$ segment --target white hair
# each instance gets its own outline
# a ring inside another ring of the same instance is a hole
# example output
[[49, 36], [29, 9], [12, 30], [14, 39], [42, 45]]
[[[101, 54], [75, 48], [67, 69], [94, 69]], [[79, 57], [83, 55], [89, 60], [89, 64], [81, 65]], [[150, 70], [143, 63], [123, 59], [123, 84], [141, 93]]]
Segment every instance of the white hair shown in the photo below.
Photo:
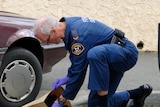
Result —
[[57, 27], [58, 25], [58, 21], [55, 19], [51, 17], [43, 17], [39, 19], [35, 22], [35, 23], [33, 28], [35, 35], [37, 31], [38, 31], [43, 34], [49, 35], [51, 31], [51, 29]]

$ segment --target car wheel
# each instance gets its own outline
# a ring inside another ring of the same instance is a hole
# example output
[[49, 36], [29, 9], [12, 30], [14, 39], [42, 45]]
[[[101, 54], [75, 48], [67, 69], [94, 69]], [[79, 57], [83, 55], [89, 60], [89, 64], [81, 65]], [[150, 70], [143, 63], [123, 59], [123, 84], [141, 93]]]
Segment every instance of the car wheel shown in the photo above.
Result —
[[42, 78], [42, 69], [40, 64], [38, 60], [35, 56], [34, 54], [33, 54], [29, 51], [23, 48], [15, 48], [7, 52], [3, 58], [2, 64], [0, 70], [0, 105], [3, 107], [20, 107], [25, 104], [29, 102], [34, 100], [38, 94], [39, 91], [41, 86]]

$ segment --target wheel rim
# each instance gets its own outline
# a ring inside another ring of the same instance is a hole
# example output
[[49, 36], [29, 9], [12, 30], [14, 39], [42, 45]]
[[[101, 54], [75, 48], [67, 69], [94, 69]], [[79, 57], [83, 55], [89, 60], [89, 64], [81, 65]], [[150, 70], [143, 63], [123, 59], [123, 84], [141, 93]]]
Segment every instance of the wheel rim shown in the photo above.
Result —
[[23, 60], [15, 60], [7, 65], [7, 66], [4, 70], [1, 76], [0, 83], [1, 81], [0, 87], [2, 94], [8, 101], [14, 102], [18, 102], [23, 100], [29, 96], [33, 89], [34, 88], [36, 79], [35, 72], [32, 66], [27, 62]]

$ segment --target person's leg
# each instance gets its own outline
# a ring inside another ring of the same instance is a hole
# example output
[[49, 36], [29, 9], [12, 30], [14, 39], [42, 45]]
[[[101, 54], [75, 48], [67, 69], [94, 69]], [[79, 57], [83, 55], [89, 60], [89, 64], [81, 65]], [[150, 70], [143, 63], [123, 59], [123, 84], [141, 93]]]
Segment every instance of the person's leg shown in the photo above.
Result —
[[121, 92], [116, 92], [109, 100], [108, 98], [108, 103], [109, 107], [126, 107], [130, 97], [129, 98], [129, 93], [127, 91], [123, 91]]
[[[120, 81], [123, 76], [124, 70], [125, 72], [128, 68], [129, 70], [125, 51], [121, 48], [123, 47], [114, 44], [106, 45], [108, 44], [104, 45], [103, 45], [95, 47], [89, 50], [88, 55], [87, 57], [89, 62], [90, 68], [89, 81], [88, 88], [92, 90], [96, 90], [98, 95], [99, 103], [100, 105], [101, 103], [104, 105], [104, 101], [107, 101], [108, 91], [109, 90], [111, 94], [112, 95], [113, 95], [117, 88]], [[103, 106], [106, 107], [108, 107], [107, 106]]]
[[91, 90], [89, 94], [88, 101], [88, 107], [97, 107], [98, 105], [98, 96], [97, 91]]
[[103, 47], [95, 47], [90, 50], [89, 50], [88, 54], [88, 58], [87, 56], [89, 62], [90, 70], [89, 77], [89, 81], [88, 88], [97, 92], [98, 98], [97, 96], [98, 100], [98, 106], [101, 107], [107, 107], [107, 98], [109, 83], [109, 69], [106, 58], [104, 57], [103, 57], [105, 53], [105, 48]]
[[[129, 69], [135, 65], [137, 58], [136, 60], [136, 56], [134, 57], [135, 59], [132, 59], [132, 57], [126, 53], [126, 52], [125, 48], [115, 44], [108, 44], [104, 45], [103, 45], [95, 47], [89, 50], [87, 57], [89, 62], [90, 67], [89, 82], [88, 87], [89, 89], [97, 91], [99, 95], [100, 95], [99, 93], [108, 93], [109, 90], [109, 93], [108, 98], [110, 99], [115, 92], [123, 75], [124, 72]], [[118, 101], [116, 100], [110, 100], [113, 101]], [[100, 100], [99, 96], [98, 99]], [[101, 94], [102, 97], [103, 94]], [[105, 97], [106, 94], [104, 94]], [[106, 101], [108, 100], [106, 99], [105, 99]], [[124, 100], [125, 102], [126, 100], [126, 99]], [[117, 102], [112, 102], [115, 103]], [[108, 106], [111, 107], [113, 106]], [[128, 59], [129, 57], [130, 59]], [[124, 99], [120, 99], [122, 100]]]
[[98, 95], [97, 91], [94, 91], [92, 89], [89, 95], [88, 102], [88, 107], [109, 107], [108, 104], [108, 95], [107, 94], [105, 95], [101, 95], [103, 96], [99, 95]]
[[124, 73], [123, 72], [119, 72], [120, 70], [121, 69], [116, 69], [119, 67], [114, 68], [115, 65], [119, 66], [123, 66], [120, 64], [124, 64], [123, 63], [111, 65], [112, 67], [110, 69], [110, 80], [109, 84], [108, 99], [109, 107], [126, 107], [127, 104], [129, 100], [129, 93], [126, 91], [120, 92], [116, 92], [118, 86], [122, 78]]
[[[124, 91], [122, 92], [116, 92], [110, 99], [109, 97], [107, 103], [108, 101], [108, 107], [126, 107], [127, 104], [129, 100], [129, 95], [128, 91]], [[98, 102], [99, 104], [98, 100], [98, 96], [97, 91], [91, 91], [89, 95], [88, 102], [88, 107], [98, 107]]]

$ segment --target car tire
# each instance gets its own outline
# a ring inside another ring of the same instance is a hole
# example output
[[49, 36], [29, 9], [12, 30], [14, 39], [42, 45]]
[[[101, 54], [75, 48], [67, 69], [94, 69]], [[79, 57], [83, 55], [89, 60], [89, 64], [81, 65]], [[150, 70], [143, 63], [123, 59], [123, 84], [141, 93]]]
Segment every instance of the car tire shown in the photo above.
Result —
[[38, 94], [40, 90], [42, 79], [42, 69], [40, 64], [36, 56], [31, 52], [23, 48], [15, 48], [7, 52], [3, 58], [2, 64], [0, 70], [0, 106], [3, 107], [20, 107], [25, 104], [34, 100]]

